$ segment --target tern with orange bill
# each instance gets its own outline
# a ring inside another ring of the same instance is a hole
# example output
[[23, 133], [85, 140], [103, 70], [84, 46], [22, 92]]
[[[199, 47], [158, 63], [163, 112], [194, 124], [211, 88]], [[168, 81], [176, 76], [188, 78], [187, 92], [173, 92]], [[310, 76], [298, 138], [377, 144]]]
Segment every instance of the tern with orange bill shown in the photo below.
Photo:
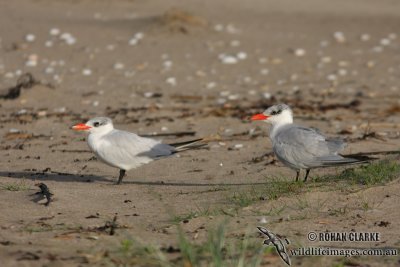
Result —
[[285, 104], [279, 104], [270, 107], [262, 113], [252, 116], [250, 120], [260, 120], [272, 125], [269, 135], [272, 145], [273, 150], [277, 158], [286, 166], [296, 171], [296, 181], [298, 181], [301, 169], [306, 170], [304, 181], [306, 181], [311, 169], [322, 167], [328, 167], [365, 162], [372, 159], [366, 156], [350, 157], [343, 156], [337, 153], [343, 150], [346, 144], [340, 138], [327, 138], [316, 129], [300, 126], [293, 123], [293, 113], [289, 106]]
[[111, 119], [106, 117], [96, 117], [84, 123], [77, 124], [71, 128], [78, 131], [84, 131], [89, 132], [87, 140], [88, 146], [100, 160], [107, 164], [120, 170], [119, 176], [117, 184], [121, 183], [126, 172], [149, 162], [170, 156], [176, 153], [191, 149], [195, 149], [205, 146], [203, 139], [199, 139], [173, 144], [164, 144], [157, 140], [146, 138], [130, 132], [115, 129]]

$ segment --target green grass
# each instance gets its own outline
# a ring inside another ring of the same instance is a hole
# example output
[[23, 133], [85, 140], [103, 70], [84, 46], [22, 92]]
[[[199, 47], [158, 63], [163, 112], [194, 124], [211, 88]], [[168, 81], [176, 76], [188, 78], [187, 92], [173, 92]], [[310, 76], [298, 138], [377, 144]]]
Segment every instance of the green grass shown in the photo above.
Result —
[[[339, 173], [321, 176], [309, 182], [296, 182], [289, 179], [285, 179], [284, 177], [268, 178], [268, 183], [264, 185], [254, 186], [246, 190], [238, 191], [234, 192], [227, 196], [226, 202], [231, 205], [230, 210], [235, 211], [228, 214], [234, 216], [238, 214], [241, 208], [250, 206], [265, 200], [275, 200], [284, 197], [297, 196], [296, 209], [301, 210], [307, 210], [311, 208], [311, 204], [306, 200], [298, 196], [308, 190], [314, 189], [327, 190], [335, 190], [339, 189], [348, 190], [353, 190], [360, 186], [367, 186], [382, 185], [400, 177], [400, 165], [398, 161], [391, 159], [384, 159], [386, 160], [376, 161], [369, 164], [348, 168]], [[347, 207], [329, 211], [331, 216], [336, 216], [347, 213]], [[362, 209], [366, 211], [371, 208], [369, 203], [365, 201], [362, 203]], [[278, 214], [283, 211], [273, 209], [263, 215], [270, 215], [274, 213]], [[316, 208], [319, 210], [324, 206], [322, 205]]]
[[227, 239], [226, 234], [226, 221], [218, 225], [215, 229], [209, 229], [208, 239], [205, 242], [198, 244], [190, 242], [181, 229], [179, 229], [179, 241], [178, 245], [182, 255], [182, 260], [175, 261], [176, 266], [182, 266], [180, 263], [182, 262], [184, 266], [209, 266], [222, 267], [239, 266], [237, 267], [251, 266], [255, 267], [260, 265], [261, 260], [264, 253], [265, 248], [260, 240], [252, 243], [248, 235], [244, 236], [243, 240], [233, 239]]
[[97, 260], [93, 263], [100, 263], [107, 266], [132, 266], [167, 267], [190, 266], [194, 267], [201, 266], [228, 267], [234, 266], [239, 267], [256, 267], [260, 265], [263, 256], [270, 247], [263, 246], [261, 239], [252, 240], [247, 233], [241, 241], [235, 238], [228, 239], [226, 234], [227, 226], [226, 221], [217, 226], [215, 229], [209, 229], [207, 239], [202, 242], [196, 242], [186, 235], [182, 228], [178, 224], [177, 245], [169, 256], [165, 251], [157, 246], [144, 243], [133, 238], [128, 238], [121, 241], [117, 248], [101, 253], [102, 257], [89, 257]]
[[164, 267], [171, 266], [163, 253], [156, 246], [144, 244], [137, 240], [132, 238], [127, 239], [123, 239], [120, 243], [118, 247], [109, 251], [105, 252], [100, 259], [105, 266], [143, 266], [154, 267], [159, 266]]
[[219, 208], [212, 209], [211, 207], [202, 208], [198, 206], [195, 210], [191, 210], [186, 213], [178, 215], [173, 215], [173, 216], [170, 221], [175, 224], [181, 223], [181, 222], [195, 218], [205, 216], [214, 216], [222, 214], [224, 214], [223, 210]]
[[331, 209], [328, 212], [328, 214], [331, 216], [340, 216], [344, 215], [348, 213], [348, 207], [346, 206], [343, 207]]
[[185, 235], [183, 231], [179, 226], [178, 228], [178, 241], [179, 247], [182, 257], [183, 265], [186, 266], [194, 266], [198, 261], [198, 248], [196, 245], [191, 243]]
[[248, 191], [234, 192], [232, 196], [228, 197], [228, 202], [233, 204], [236, 207], [241, 208], [249, 206], [254, 204], [260, 201], [269, 200], [274, 200], [279, 198], [283, 196], [288, 196], [298, 194], [305, 188], [306, 184], [301, 182], [297, 182], [289, 181], [274, 179], [267, 184], [261, 186], [253, 187]]
[[0, 188], [4, 190], [11, 191], [25, 191], [30, 190], [30, 186], [25, 181], [21, 181], [19, 182], [8, 183], [2, 184], [1, 183]]
[[171, 222], [175, 224], [182, 222], [186, 220], [189, 220], [195, 218], [199, 216], [198, 212], [194, 211], [189, 211], [188, 213], [179, 215], [175, 215], [171, 218]]
[[282, 214], [288, 207], [286, 203], [284, 203], [271, 207], [268, 211], [250, 210], [253, 214], [254, 214], [258, 216], [277, 216]]
[[51, 232], [49, 231], [66, 231], [68, 230], [77, 231], [77, 232], [83, 229], [81, 225], [67, 225], [62, 223], [62, 224], [51, 225], [46, 223], [36, 223], [38, 224], [30, 225], [27, 226], [22, 230], [30, 233]]
[[349, 168], [346, 169], [339, 174], [333, 175], [328, 175], [316, 178], [316, 182], [320, 182], [331, 181], [335, 182], [340, 181], [344, 181], [352, 185], [364, 185], [369, 186], [378, 185], [382, 185], [395, 179], [400, 177], [400, 164], [397, 160], [385, 159], [368, 164], [357, 167]]

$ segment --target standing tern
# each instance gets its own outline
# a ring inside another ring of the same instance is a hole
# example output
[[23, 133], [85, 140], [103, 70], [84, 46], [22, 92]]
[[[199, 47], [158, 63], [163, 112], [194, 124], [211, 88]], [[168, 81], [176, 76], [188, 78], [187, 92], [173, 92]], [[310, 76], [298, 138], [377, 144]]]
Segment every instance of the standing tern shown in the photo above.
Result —
[[305, 169], [306, 173], [304, 181], [306, 181], [311, 169], [321, 167], [327, 167], [364, 162], [371, 158], [361, 156], [357, 158], [345, 157], [338, 154], [346, 145], [342, 140], [338, 138], [330, 139], [326, 137], [316, 129], [299, 126], [293, 123], [293, 113], [289, 106], [285, 104], [279, 104], [270, 107], [262, 113], [252, 116], [250, 120], [260, 120], [272, 125], [270, 132], [270, 137], [275, 155], [283, 164], [296, 171], [296, 182], [298, 180], [301, 169]]
[[157, 140], [142, 137], [130, 132], [114, 129], [113, 124], [111, 119], [106, 117], [96, 117], [86, 122], [75, 125], [71, 128], [78, 131], [83, 131], [90, 132], [87, 141], [89, 147], [101, 161], [109, 165], [120, 169], [117, 185], [121, 183], [126, 172], [149, 162], [172, 155], [172, 154], [190, 149], [200, 148], [206, 145], [201, 139], [198, 139], [180, 143], [170, 144], [164, 144]]

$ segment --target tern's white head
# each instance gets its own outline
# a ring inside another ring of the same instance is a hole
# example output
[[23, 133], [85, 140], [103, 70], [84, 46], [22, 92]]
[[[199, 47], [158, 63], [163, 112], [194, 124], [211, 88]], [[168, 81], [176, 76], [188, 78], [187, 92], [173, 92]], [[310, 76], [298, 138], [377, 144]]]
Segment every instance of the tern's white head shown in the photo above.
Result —
[[293, 116], [292, 111], [288, 105], [284, 104], [278, 104], [270, 107], [262, 113], [252, 116], [251, 120], [261, 120], [265, 122], [269, 123], [273, 125], [278, 125], [289, 124], [293, 123]]
[[85, 123], [81, 123], [76, 125], [71, 128], [78, 131], [87, 131], [94, 134], [105, 134], [109, 132], [114, 129], [113, 124], [111, 119], [107, 117], [98, 117], [91, 119]]

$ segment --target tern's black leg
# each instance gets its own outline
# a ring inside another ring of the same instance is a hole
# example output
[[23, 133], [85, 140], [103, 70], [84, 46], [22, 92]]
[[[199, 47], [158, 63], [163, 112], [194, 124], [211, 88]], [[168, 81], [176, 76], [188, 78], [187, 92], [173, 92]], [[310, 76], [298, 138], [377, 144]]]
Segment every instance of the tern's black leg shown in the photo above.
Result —
[[125, 176], [126, 171], [121, 169], [120, 170], [120, 174], [118, 179], [117, 184], [121, 184], [122, 181], [124, 176]]
[[297, 173], [296, 178], [296, 182], [297, 182], [299, 178], [300, 170], [297, 170], [296, 173]]
[[304, 177], [304, 182], [306, 182], [310, 171], [310, 169], [307, 169], [306, 172], [305, 179]]

